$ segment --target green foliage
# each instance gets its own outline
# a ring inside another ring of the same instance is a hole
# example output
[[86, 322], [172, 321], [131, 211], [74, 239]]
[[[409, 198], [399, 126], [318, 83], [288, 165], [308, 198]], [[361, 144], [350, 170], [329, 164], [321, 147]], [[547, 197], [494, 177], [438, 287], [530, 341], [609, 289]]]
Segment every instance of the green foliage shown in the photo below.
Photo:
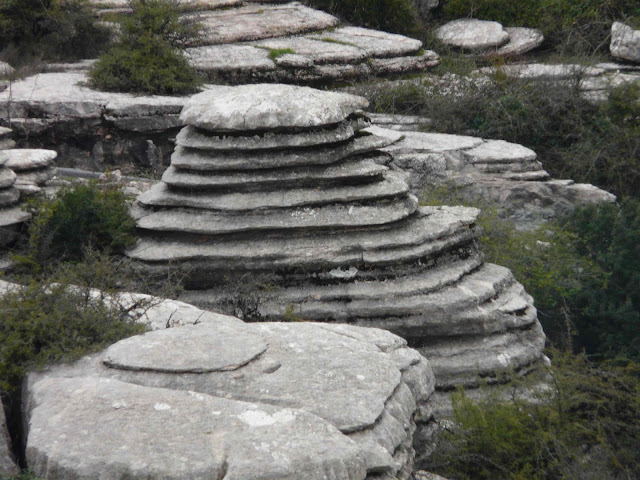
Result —
[[636, 195], [640, 190], [640, 88], [631, 86], [614, 89], [609, 100], [599, 105], [584, 98], [578, 87], [579, 77], [572, 82], [522, 81], [507, 79], [498, 73], [493, 82], [477, 84], [470, 80], [460, 80], [444, 89], [416, 83], [405, 83], [396, 88], [385, 87], [366, 93], [374, 110], [389, 113], [409, 113], [437, 119], [431, 128], [444, 133], [473, 135], [485, 138], [503, 139], [532, 148], [543, 162], [546, 170], [556, 178], [571, 178], [579, 182], [591, 183], [621, 196]]
[[3, 476], [0, 475], [0, 480], [40, 480], [37, 476], [29, 471], [26, 471], [16, 476], [7, 477]]
[[14, 65], [19, 66], [36, 58], [47, 60], [67, 60], [89, 58], [98, 54], [106, 45], [110, 37], [109, 31], [104, 27], [97, 24], [95, 16], [86, 0], [1, 0], [0, 5], [0, 49], [3, 57]]
[[47, 262], [66, 260], [78, 260], [82, 257], [84, 249], [89, 248], [114, 253], [122, 252], [124, 248], [134, 242], [135, 222], [129, 215], [125, 195], [117, 186], [102, 186], [97, 183], [84, 184], [79, 183], [64, 187], [52, 199], [44, 196], [36, 197], [27, 204], [27, 209], [32, 213], [28, 233], [28, 245], [24, 254], [20, 258], [24, 264], [29, 265], [38, 270]]
[[448, 19], [467, 17], [498, 21], [505, 26], [538, 28], [542, 31], [550, 45], [565, 53], [576, 54], [591, 54], [595, 52], [607, 52], [611, 25], [615, 20], [633, 22], [640, 20], [640, 4], [635, 0], [520, 0], [516, 2], [507, 0], [449, 0], [442, 9], [443, 16]]
[[419, 29], [418, 12], [411, 0], [309, 0], [308, 2], [312, 7], [324, 10], [356, 25], [400, 34], [415, 35]]
[[606, 205], [585, 207], [578, 210], [565, 221], [565, 228], [570, 228], [575, 234], [575, 247], [578, 254], [598, 265], [600, 269], [607, 273], [607, 281], [605, 285], [586, 285], [576, 299], [577, 308], [582, 313], [573, 320], [580, 334], [577, 338], [579, 348], [585, 348], [588, 353], [596, 354], [601, 358], [611, 358], [618, 357], [640, 361], [640, 268], [640, 201], [636, 199], [626, 199], [619, 205]]
[[268, 49], [269, 51], [269, 58], [273, 60], [274, 60], [279, 57], [286, 54], [293, 54], [297, 53], [293, 50], [289, 48], [286, 48], [282, 49]]
[[180, 20], [177, 0], [130, 0], [133, 15], [125, 18], [121, 24], [122, 32], [118, 42], [105, 55], [101, 56], [90, 71], [91, 84], [96, 88], [109, 91], [133, 92], [166, 95], [194, 93], [201, 81], [180, 50], [185, 47], [197, 33], [198, 27], [184, 23]]
[[80, 357], [88, 352], [98, 350], [121, 339], [144, 331], [144, 327], [136, 324], [116, 306], [90, 295], [89, 289], [71, 289], [67, 283], [52, 285], [48, 283], [33, 281], [22, 289], [7, 294], [0, 298], [0, 343], [3, 347], [0, 351], [0, 394], [9, 394], [19, 387], [23, 377], [28, 370], [41, 367], [54, 362], [67, 361]]
[[430, 460], [427, 469], [455, 480], [477, 479], [506, 480], [540, 480], [544, 479], [593, 480], [605, 478], [637, 478], [640, 468], [637, 446], [640, 438], [640, 367], [635, 363], [621, 368], [606, 364], [590, 364], [584, 355], [575, 356], [553, 352], [548, 390], [529, 390], [530, 395], [537, 397], [537, 402], [527, 401], [509, 391], [487, 393], [487, 399], [478, 402], [470, 400], [462, 391], [453, 394], [454, 422], [441, 436], [438, 448]]

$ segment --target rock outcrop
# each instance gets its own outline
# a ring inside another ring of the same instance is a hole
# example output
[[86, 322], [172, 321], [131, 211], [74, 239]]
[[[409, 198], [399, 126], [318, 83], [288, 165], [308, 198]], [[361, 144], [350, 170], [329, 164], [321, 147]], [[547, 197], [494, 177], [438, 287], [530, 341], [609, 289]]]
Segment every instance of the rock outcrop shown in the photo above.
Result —
[[[419, 72], [438, 64], [438, 57], [433, 51], [423, 51], [421, 42], [407, 37], [364, 28], [340, 26], [337, 18], [324, 12], [310, 8], [299, 3], [262, 2], [223, 0], [219, 1], [192, 1], [182, 5], [185, 18], [199, 23], [202, 27], [195, 44], [185, 51], [191, 64], [215, 83], [252, 83], [265, 82], [306, 83], [354, 79], [367, 76]], [[127, 6], [118, 1], [91, 0], [102, 15], [111, 9], [120, 11]]]
[[19, 473], [19, 469], [15, 463], [11, 449], [11, 441], [8, 432], [4, 410], [3, 408], [0, 414], [0, 477], [8, 477], [17, 475]]
[[22, 224], [31, 216], [19, 207], [20, 191], [16, 186], [17, 176], [12, 169], [7, 166], [11, 158], [11, 153], [16, 150], [0, 150], [0, 246], [6, 246], [15, 240]]
[[504, 28], [499, 22], [474, 19], [458, 19], [444, 25], [435, 30], [435, 36], [446, 45], [452, 46], [477, 55], [509, 57], [521, 55], [540, 46], [545, 38], [539, 30], [520, 27], [512, 27]]
[[[396, 116], [398, 123], [384, 125], [388, 128], [372, 127], [366, 130], [395, 143], [381, 149], [393, 155], [393, 164], [410, 173], [409, 182], [412, 192], [417, 195], [428, 194], [430, 188], [444, 185], [469, 202], [495, 205], [503, 215], [512, 219], [520, 229], [532, 229], [551, 219], [565, 215], [573, 211], [577, 206], [616, 201], [616, 196], [589, 184], [577, 184], [570, 180], [551, 179], [534, 151], [520, 145], [500, 140], [486, 140], [475, 137], [411, 131], [412, 125], [418, 122], [417, 117], [410, 117], [404, 122], [401, 116]], [[401, 131], [408, 125], [410, 131]]]
[[9, 149], [0, 152], [0, 159], [5, 161], [4, 166], [12, 170], [16, 176], [14, 186], [24, 195], [32, 194], [40, 192], [42, 187], [51, 179], [55, 176], [56, 171], [53, 162], [57, 156], [56, 152], [52, 150], [36, 149]]
[[640, 30], [635, 30], [631, 27], [620, 22], [614, 22], [611, 29], [611, 36], [610, 51], [613, 56], [620, 59], [636, 63], [640, 63]]
[[[192, 479], [197, 478], [219, 478], [245, 480], [291, 479], [322, 480], [329, 478], [349, 480], [408, 479], [411, 473], [414, 459], [413, 438], [417, 427], [423, 436], [433, 431], [429, 399], [434, 387], [434, 377], [428, 362], [400, 338], [385, 331], [337, 324], [290, 323], [246, 324], [238, 319], [204, 311], [177, 301], [163, 301], [148, 308], [143, 319], [159, 330], [125, 339], [72, 365], [54, 367], [29, 375], [24, 387], [24, 422], [27, 435], [26, 462], [31, 471], [43, 478], [56, 480], [104, 478]], [[138, 298], [124, 298], [125, 304]]]
[[13, 131], [9, 128], [4, 127], [0, 127], [0, 150], [4, 150], [13, 148], [16, 144], [14, 140], [12, 139]]
[[392, 156], [380, 151], [390, 140], [361, 131], [368, 124], [359, 109], [366, 106], [366, 100], [349, 95], [276, 85], [214, 88], [189, 100], [180, 117], [188, 124], [177, 137], [177, 147], [162, 182], [139, 197], [135, 213], [142, 238], [128, 254], [151, 272], [170, 268], [174, 263], [193, 268], [183, 300], [211, 309], [242, 315], [246, 319], [275, 320], [285, 317], [385, 328], [404, 337], [431, 361], [439, 390], [476, 385], [482, 377], [490, 380], [501, 370], [527, 371], [543, 358], [544, 337], [530, 299], [506, 268], [483, 263], [476, 241], [476, 209], [459, 207], [422, 208], [410, 193], [403, 173], [387, 168]]

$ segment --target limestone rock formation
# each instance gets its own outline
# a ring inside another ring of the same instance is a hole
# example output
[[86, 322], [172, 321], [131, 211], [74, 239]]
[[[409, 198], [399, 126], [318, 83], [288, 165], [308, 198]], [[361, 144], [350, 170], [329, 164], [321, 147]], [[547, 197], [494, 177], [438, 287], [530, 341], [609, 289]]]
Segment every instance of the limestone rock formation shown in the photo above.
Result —
[[9, 149], [0, 152], [0, 159], [5, 161], [4, 165], [12, 170], [16, 176], [14, 186], [20, 191], [25, 194], [29, 194], [38, 193], [48, 180], [55, 176], [55, 169], [53, 162], [57, 156], [57, 152], [52, 150], [36, 149]]
[[395, 117], [400, 120], [393, 129], [388, 128], [391, 124], [385, 124], [385, 128], [374, 126], [366, 130], [395, 142], [382, 150], [393, 154], [393, 164], [410, 173], [409, 183], [414, 194], [421, 195], [433, 186], [446, 185], [471, 202], [479, 204], [488, 203], [495, 205], [522, 229], [532, 229], [551, 219], [570, 213], [578, 206], [589, 204], [613, 202], [617, 197], [590, 184], [576, 184], [572, 181], [550, 179], [534, 151], [519, 145], [500, 140], [485, 140], [475, 137], [400, 130], [409, 122], [418, 122], [414, 116], [403, 122], [400, 116]]
[[498, 22], [474, 19], [459, 19], [450, 22], [436, 29], [435, 36], [445, 44], [472, 51], [483, 50], [499, 47], [505, 44], [509, 41], [509, 35]]
[[633, 62], [640, 63], [640, 30], [635, 30], [631, 27], [620, 22], [614, 22], [612, 26], [611, 35], [610, 52], [614, 57]]
[[20, 190], [16, 187], [17, 175], [7, 165], [11, 157], [10, 153], [16, 150], [0, 150], [0, 246], [4, 246], [9, 244], [14, 241], [23, 222], [31, 216], [22, 210], [18, 205], [20, 197]]
[[[290, 82], [295, 83], [324, 82], [357, 78], [375, 74], [392, 74], [423, 71], [438, 64], [438, 56], [432, 51], [422, 51], [422, 42], [399, 35], [362, 28], [340, 26], [337, 18], [324, 12], [296, 3], [239, 1], [235, 0], [194, 0], [181, 4], [186, 19], [202, 24], [202, 33], [186, 52], [190, 63], [216, 83]], [[126, 1], [91, 0], [101, 14], [126, 9]]]
[[[26, 459], [28, 467], [37, 475], [50, 480], [91, 479], [98, 473], [105, 478], [193, 479], [198, 478], [219, 478], [245, 480], [291, 479], [322, 480], [329, 478], [352, 480], [408, 479], [412, 471], [414, 454], [412, 443], [416, 428], [432, 430], [429, 399], [434, 387], [434, 377], [428, 362], [400, 338], [385, 331], [333, 324], [245, 324], [236, 318], [220, 316], [172, 301], [161, 308], [151, 307], [154, 325], [161, 329], [120, 341], [100, 353], [89, 356], [72, 365], [55, 367], [28, 376], [23, 397], [27, 438]], [[182, 326], [167, 327], [179, 309]]]
[[442, 26], [435, 31], [436, 37], [447, 45], [459, 48], [477, 55], [509, 57], [521, 55], [540, 46], [544, 42], [544, 37], [540, 31], [536, 29], [517, 27], [503, 28], [499, 22], [473, 19], [457, 19]]
[[[241, 315], [247, 319], [276, 320], [285, 317], [331, 322], [342, 322], [388, 329], [404, 337], [431, 361], [439, 389], [476, 385], [481, 377], [490, 379], [501, 369], [527, 370], [541, 360], [544, 337], [530, 299], [506, 268], [484, 264], [476, 243], [476, 209], [457, 207], [422, 208], [409, 192], [404, 173], [387, 168], [392, 156], [379, 150], [391, 141], [362, 131], [368, 123], [357, 109], [365, 106], [364, 100], [329, 92], [322, 93], [325, 110], [316, 109], [314, 94], [304, 88], [271, 85], [218, 88], [192, 98], [186, 105], [181, 118], [189, 123], [176, 138], [177, 147], [162, 182], [138, 198], [135, 214], [142, 238], [128, 254], [151, 272], [164, 270], [176, 263], [193, 268], [183, 300], [215, 310]], [[258, 89], [265, 89], [271, 115], [257, 103], [248, 107], [243, 95], [261, 96]], [[203, 102], [212, 96], [226, 106], [223, 115]], [[270, 119], [281, 110], [287, 112], [276, 129]], [[237, 116], [254, 129], [229, 131], [238, 128]], [[313, 122], [298, 120], [319, 112]], [[471, 138], [469, 148], [480, 145], [483, 141]], [[299, 100], [310, 96], [308, 107]]]

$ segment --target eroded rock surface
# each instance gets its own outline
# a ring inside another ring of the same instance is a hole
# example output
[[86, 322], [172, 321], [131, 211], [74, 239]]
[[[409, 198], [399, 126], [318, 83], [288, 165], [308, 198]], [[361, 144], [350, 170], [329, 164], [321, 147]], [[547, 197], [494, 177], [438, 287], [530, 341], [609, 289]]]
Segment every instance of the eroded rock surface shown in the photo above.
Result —
[[572, 181], [551, 179], [534, 151], [522, 146], [501, 140], [485, 140], [475, 137], [411, 131], [398, 131], [409, 122], [417, 122], [416, 117], [411, 117], [405, 122], [399, 121], [392, 130], [387, 122], [383, 128], [375, 125], [366, 130], [395, 143], [381, 149], [393, 154], [393, 164], [410, 173], [409, 182], [413, 193], [417, 195], [428, 194], [431, 187], [446, 185], [468, 200], [477, 204], [489, 203], [497, 206], [522, 229], [532, 229], [546, 221], [568, 214], [580, 205], [613, 202], [617, 197], [590, 184], [576, 184]]
[[[286, 317], [380, 327], [402, 335], [432, 362], [438, 387], [444, 391], [457, 385], [471, 386], [501, 370], [534, 367], [542, 357], [544, 338], [529, 297], [506, 268], [483, 264], [476, 240], [476, 209], [459, 207], [419, 208], [403, 173], [387, 167], [393, 156], [382, 151], [406, 132], [389, 131], [389, 138], [362, 129], [368, 125], [360, 110], [364, 105], [362, 99], [318, 92], [318, 102], [326, 94], [327, 108], [316, 110], [313, 96], [308, 107], [297, 99], [306, 96], [306, 89], [275, 85], [253, 86], [257, 98], [262, 87], [269, 102], [248, 105], [242, 98], [243, 87], [236, 90], [223, 87], [192, 97], [182, 117], [188, 125], [176, 138], [178, 146], [161, 183], [139, 197], [134, 212], [142, 238], [128, 254], [150, 272], [163, 271], [176, 262], [193, 268], [183, 300], [214, 310], [240, 315], [246, 319], [277, 320]], [[417, 141], [439, 153], [474, 148], [478, 163], [503, 165], [502, 145], [482, 150], [482, 139], [428, 136]], [[516, 163], [530, 162], [532, 153], [519, 148]], [[277, 129], [271, 121], [286, 110]], [[398, 142], [386, 149], [395, 155]], [[236, 130], [242, 124], [254, 127], [243, 131]], [[312, 123], [305, 118], [318, 112]]]
[[7, 428], [4, 410], [0, 414], [0, 476], [13, 476], [18, 474], [19, 470], [14, 460], [11, 450], [11, 442]]
[[[208, 318], [211, 314], [177, 302], [153, 309], [158, 330], [120, 341], [100, 353], [82, 359], [74, 365], [57, 367], [29, 376], [24, 393], [27, 431], [26, 460], [32, 472], [49, 479], [91, 479], [97, 475], [117, 479], [142, 475], [151, 479], [221, 478], [236, 479], [378, 479], [380, 475], [407, 480], [412, 470], [414, 452], [412, 444], [415, 430], [431, 425], [429, 400], [435, 381], [428, 362], [398, 337], [385, 331], [342, 325], [311, 324], [247, 324], [231, 317]], [[184, 325], [164, 328], [179, 309]]]
[[617, 58], [636, 63], [640, 63], [640, 30], [635, 30], [631, 27], [620, 22], [614, 22], [611, 31], [611, 37], [610, 50], [612, 55]]
[[472, 51], [476, 51], [499, 47], [509, 42], [509, 35], [498, 22], [474, 19], [459, 19], [450, 22], [438, 28], [435, 32], [435, 36], [445, 44]]

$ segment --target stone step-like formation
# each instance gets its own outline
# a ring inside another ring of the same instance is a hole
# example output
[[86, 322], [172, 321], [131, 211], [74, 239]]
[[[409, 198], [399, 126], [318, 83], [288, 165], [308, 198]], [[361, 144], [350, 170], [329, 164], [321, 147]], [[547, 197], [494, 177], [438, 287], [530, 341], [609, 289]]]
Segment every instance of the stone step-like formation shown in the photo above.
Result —
[[16, 145], [15, 141], [11, 138], [13, 131], [9, 128], [4, 127], [0, 127], [0, 150], [12, 149]]
[[[234, 83], [280, 82], [295, 83], [325, 82], [358, 78], [367, 76], [418, 72], [437, 65], [438, 57], [433, 51], [423, 51], [421, 41], [398, 35], [357, 27], [341, 27], [337, 18], [324, 12], [296, 3], [239, 1], [235, 0], [193, 0], [181, 4], [186, 20], [200, 22], [202, 33], [186, 52], [191, 64], [216, 83]], [[120, 0], [90, 0], [100, 14], [126, 11], [128, 2]]]
[[148, 322], [153, 331], [126, 339], [71, 365], [54, 367], [28, 376], [24, 391], [23, 420], [26, 430], [26, 461], [30, 471], [48, 480], [95, 479], [98, 471], [103, 478], [147, 478], [151, 480], [222, 478], [233, 480], [325, 480], [329, 478], [345, 480], [409, 479], [414, 465], [414, 434], [419, 428], [420, 440], [430, 442], [434, 427], [430, 400], [436, 383], [429, 363], [402, 339], [386, 331], [338, 324], [290, 323], [245, 324], [239, 319], [200, 310], [181, 302], [155, 299], [128, 293], [117, 301], [125, 306], [142, 299], [144, 315], [137, 321]]
[[[210, 309], [237, 314], [252, 320], [275, 320], [286, 317], [387, 328], [403, 336], [433, 362], [438, 388], [446, 390], [459, 385], [472, 386], [504, 369], [527, 370], [541, 359], [544, 340], [531, 299], [505, 268], [484, 264], [477, 246], [476, 209], [459, 207], [419, 207], [402, 174], [387, 167], [390, 158], [378, 150], [392, 141], [363, 131], [365, 99], [351, 95], [283, 85], [253, 85], [238, 87], [216, 87], [189, 100], [180, 117], [187, 125], [176, 139], [178, 145], [161, 183], [139, 197], [134, 211], [142, 238], [128, 254], [151, 272], [165, 270], [175, 263], [191, 269], [185, 300]], [[506, 163], [491, 149], [474, 153], [480, 164]], [[468, 148], [480, 147], [483, 141], [469, 137]], [[532, 160], [522, 151], [514, 165]]]
[[5, 161], [4, 165], [9, 168], [15, 173], [16, 177], [14, 186], [19, 190], [25, 194], [31, 194], [40, 192], [42, 187], [51, 179], [55, 176], [56, 171], [53, 163], [57, 156], [57, 152], [52, 150], [38, 149], [9, 149], [0, 152], [0, 158]]
[[17, 184], [18, 175], [9, 166], [13, 157], [12, 153], [20, 150], [0, 150], [0, 246], [8, 245], [16, 239], [21, 226], [30, 216], [27, 212], [23, 211], [19, 205], [21, 193], [20, 188], [22, 186]]

